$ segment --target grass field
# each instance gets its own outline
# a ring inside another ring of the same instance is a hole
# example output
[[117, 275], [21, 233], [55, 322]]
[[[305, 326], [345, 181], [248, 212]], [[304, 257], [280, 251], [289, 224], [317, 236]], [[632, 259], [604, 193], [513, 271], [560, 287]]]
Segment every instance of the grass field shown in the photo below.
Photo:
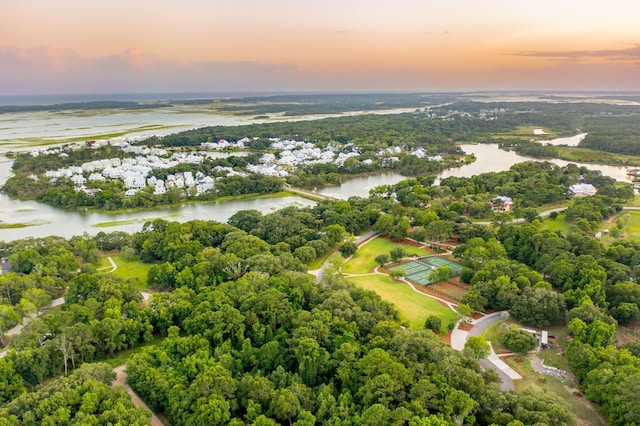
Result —
[[374, 291], [384, 300], [393, 304], [398, 310], [402, 321], [406, 321], [411, 328], [423, 328], [426, 318], [434, 314], [442, 319], [442, 332], [446, 332], [446, 328], [449, 323], [455, 320], [457, 314], [450, 309], [442, 305], [430, 297], [424, 296], [416, 292], [404, 283], [395, 281], [386, 275], [376, 274], [364, 276], [347, 278], [347, 280], [362, 288]]
[[603, 221], [598, 229], [603, 232], [601, 239], [601, 242], [607, 246], [617, 240], [610, 234], [605, 234], [603, 231], [610, 228], [619, 221], [622, 225], [621, 232], [625, 234], [624, 240], [625, 239], [636, 241], [640, 240], [640, 211], [624, 210], [616, 216], [615, 220], [611, 221]]
[[[549, 128], [545, 128], [542, 126], [518, 126], [514, 129], [492, 135], [494, 139], [523, 139], [548, 140], [556, 138], [559, 136], [559, 133]], [[534, 129], [539, 129], [537, 128], [542, 128], [548, 134], [538, 135], [534, 135]]]
[[637, 239], [640, 238], [640, 211], [628, 211], [624, 214], [628, 214], [627, 218], [626, 229], [622, 231], [627, 233], [628, 237]]
[[147, 274], [152, 265], [144, 263], [137, 259], [131, 260], [126, 259], [123, 254], [103, 254], [96, 268], [102, 271], [107, 272], [111, 271], [112, 266], [108, 259], [109, 256], [115, 263], [117, 267], [113, 273], [118, 276], [124, 279], [133, 279], [136, 283], [136, 288], [139, 290], [145, 290], [148, 288], [147, 283]]
[[549, 230], [554, 231], [569, 232], [570, 224], [566, 221], [565, 214], [560, 214], [554, 219], [549, 218], [551, 217], [546, 217], [543, 222], [543, 228]]
[[376, 256], [384, 253], [389, 254], [390, 250], [396, 247], [404, 247], [407, 256], [414, 254], [421, 256], [432, 254], [430, 251], [418, 248], [413, 246], [396, 243], [386, 239], [376, 238], [371, 240], [359, 248], [358, 252], [342, 267], [342, 272], [346, 274], [357, 274], [368, 273], [378, 265], [375, 261]]
[[504, 331], [509, 325], [516, 324], [510, 320], [502, 320], [488, 326], [482, 333], [482, 335], [486, 341], [490, 341], [493, 348], [496, 353], [511, 352], [509, 349], [501, 345], [500, 341], [500, 337], [504, 332]]

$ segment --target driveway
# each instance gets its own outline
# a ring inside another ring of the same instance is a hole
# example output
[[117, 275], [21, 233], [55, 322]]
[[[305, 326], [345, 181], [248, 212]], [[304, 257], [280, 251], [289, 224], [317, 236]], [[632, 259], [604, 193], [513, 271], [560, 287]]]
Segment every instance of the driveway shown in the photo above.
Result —
[[[468, 332], [457, 328], [453, 330], [451, 337], [451, 345], [453, 349], [459, 350], [463, 350], [468, 336], [479, 336], [489, 326], [501, 320], [501, 312], [497, 312], [485, 316], [472, 322], [473, 326]], [[480, 365], [484, 368], [491, 368], [495, 370], [499, 377], [501, 390], [506, 391], [515, 389], [513, 380], [523, 378], [499, 358], [492, 348], [489, 356], [485, 359], [480, 360]]]

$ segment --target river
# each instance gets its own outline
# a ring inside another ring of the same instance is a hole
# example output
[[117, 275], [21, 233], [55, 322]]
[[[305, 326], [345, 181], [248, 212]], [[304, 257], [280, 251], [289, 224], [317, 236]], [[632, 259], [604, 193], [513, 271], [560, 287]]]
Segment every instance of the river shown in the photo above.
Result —
[[[474, 154], [476, 158], [475, 162], [459, 167], [445, 170], [438, 174], [434, 184], [439, 184], [440, 180], [449, 177], [470, 177], [482, 173], [506, 171], [513, 165], [526, 161], [548, 161], [560, 166], [565, 166], [571, 163], [581, 167], [583, 166], [593, 170], [600, 170], [602, 174], [623, 182], [630, 182], [626, 167], [573, 162], [557, 159], [540, 160], [536, 158], [519, 155], [514, 152], [500, 149], [498, 144], [462, 144], [461, 149], [468, 154]], [[342, 199], [347, 199], [352, 196], [368, 197], [370, 189], [383, 185], [392, 185], [408, 178], [397, 173], [383, 173], [381, 174], [354, 178], [338, 186], [332, 186], [319, 189], [319, 193]]]

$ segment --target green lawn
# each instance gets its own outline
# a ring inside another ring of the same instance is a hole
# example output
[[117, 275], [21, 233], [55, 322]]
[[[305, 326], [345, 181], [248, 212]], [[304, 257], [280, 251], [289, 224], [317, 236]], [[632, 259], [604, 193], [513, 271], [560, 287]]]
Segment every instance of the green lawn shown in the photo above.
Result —
[[[624, 210], [616, 217], [616, 222], [603, 222], [598, 230], [610, 229], [618, 221], [622, 222], [623, 226], [621, 230], [625, 235], [624, 239], [634, 240], [632, 241], [640, 240], [640, 211]], [[601, 238], [602, 243], [608, 246], [616, 240], [611, 234], [603, 234]]]
[[407, 256], [414, 254], [421, 256], [432, 254], [432, 252], [407, 245], [396, 243], [386, 239], [380, 238], [375, 238], [360, 247], [356, 255], [343, 265], [341, 272], [347, 274], [357, 274], [368, 273], [378, 265], [375, 261], [375, 257], [384, 253], [389, 254], [390, 250], [396, 247], [404, 247]]
[[127, 260], [123, 254], [114, 254], [106, 255], [107, 254], [101, 256], [99, 263], [96, 268], [101, 270], [98, 272], [110, 272], [112, 266], [108, 259], [109, 256], [115, 263], [117, 267], [113, 273], [118, 276], [124, 279], [133, 279], [136, 283], [136, 288], [139, 290], [145, 290], [148, 288], [147, 283], [147, 275], [149, 270], [153, 265], [141, 262], [139, 259]]
[[[523, 139], [548, 140], [558, 137], [558, 132], [551, 129], [547, 127], [541, 126], [524, 125], [522, 126], [518, 126], [514, 129], [508, 130], [503, 132], [497, 133], [492, 136], [495, 139], [514, 139], [512, 138]], [[534, 129], [539, 129], [537, 128], [542, 128], [548, 134], [538, 135], [534, 135]]]
[[545, 229], [553, 231], [557, 231], [568, 232], [571, 225], [566, 221], [565, 214], [559, 214], [554, 220], [549, 217], [545, 217], [543, 223], [544, 230]]
[[336, 246], [332, 248], [326, 253], [322, 256], [317, 258], [314, 260], [307, 266], [308, 270], [312, 270], [319, 269], [329, 257], [332, 254], [337, 251], [337, 244]]
[[442, 305], [434, 299], [416, 292], [404, 283], [395, 281], [386, 275], [379, 274], [363, 276], [346, 278], [347, 280], [362, 288], [376, 292], [382, 299], [393, 304], [398, 310], [402, 321], [406, 321], [412, 328], [423, 328], [426, 318], [432, 315], [436, 315], [442, 319], [442, 331], [446, 332], [447, 325], [456, 319], [457, 314], [450, 309]]
[[512, 323], [508, 320], [502, 320], [490, 325], [482, 332], [482, 336], [488, 341], [490, 341], [492, 346], [497, 353], [509, 350], [503, 347], [500, 343], [500, 337], [503, 333], [503, 329], [502, 325], [506, 323], [507, 325]]
[[640, 211], [627, 211], [623, 214], [628, 214], [628, 220], [626, 226], [626, 231], [629, 237], [636, 237], [640, 236]]

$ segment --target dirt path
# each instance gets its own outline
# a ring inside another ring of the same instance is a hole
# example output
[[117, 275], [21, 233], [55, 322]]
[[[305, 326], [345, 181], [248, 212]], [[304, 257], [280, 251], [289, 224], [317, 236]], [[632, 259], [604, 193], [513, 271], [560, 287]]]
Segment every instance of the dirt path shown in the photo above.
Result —
[[127, 374], [125, 370], [126, 366], [124, 364], [113, 369], [114, 373], [116, 373], [116, 379], [112, 382], [112, 386], [118, 385], [123, 387], [130, 396], [131, 396], [133, 404], [137, 407], [141, 408], [145, 411], [152, 413], [151, 422], [151, 426], [167, 426], [168, 424], [161, 421], [159, 417], [154, 414], [149, 408], [138, 396], [130, 387], [130, 386], [126, 384]]
[[117, 268], [117, 266], [111, 257], [107, 257], [108, 261], [110, 262], [111, 266], [108, 266], [96, 269], [96, 271], [100, 271], [105, 270], [111, 268], [111, 270], [107, 272], [113, 273]]

